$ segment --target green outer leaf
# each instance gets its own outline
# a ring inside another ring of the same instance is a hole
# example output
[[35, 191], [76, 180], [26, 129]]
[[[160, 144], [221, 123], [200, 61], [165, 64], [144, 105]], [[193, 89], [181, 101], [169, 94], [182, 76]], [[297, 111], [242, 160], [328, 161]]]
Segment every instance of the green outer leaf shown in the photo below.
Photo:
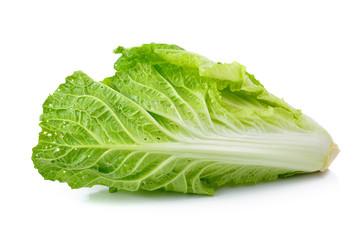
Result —
[[161, 189], [180, 192], [212, 195], [215, 187], [230, 183], [254, 183], [271, 180], [304, 172], [312, 172], [325, 168], [332, 140], [326, 131], [313, 121], [278, 98], [268, 93], [256, 79], [245, 71], [245, 67], [237, 63], [227, 64], [217, 64], [199, 55], [187, 52], [175, 45], [151, 44], [129, 49], [119, 47], [114, 52], [123, 54], [115, 64], [116, 74], [100, 83], [96, 82], [80, 71], [66, 78], [66, 82], [59, 87], [44, 103], [40, 126], [39, 143], [33, 150], [32, 158], [35, 166], [46, 179], [67, 182], [72, 188], [89, 187], [96, 185], [104, 185], [110, 187], [110, 192], [120, 189], [135, 191], [139, 189], [152, 190]]

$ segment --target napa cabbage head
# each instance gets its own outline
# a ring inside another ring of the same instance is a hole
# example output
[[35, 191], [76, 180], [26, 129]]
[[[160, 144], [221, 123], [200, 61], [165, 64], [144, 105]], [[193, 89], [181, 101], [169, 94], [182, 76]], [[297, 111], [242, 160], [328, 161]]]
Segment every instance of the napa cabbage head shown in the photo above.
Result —
[[212, 195], [215, 188], [228, 183], [242, 184], [257, 183], [308, 172], [325, 171], [338, 153], [338, 149], [328, 132], [310, 118], [281, 99], [269, 93], [253, 75], [247, 72], [245, 66], [238, 63], [216, 63], [200, 55], [187, 51], [175, 45], [159, 44], [153, 43], [131, 48], [118, 47], [115, 52], [121, 55], [114, 65], [115, 75], [100, 82], [95, 81], [81, 71], [74, 72], [44, 103], [40, 126], [39, 143], [33, 150], [32, 159], [35, 167], [45, 179], [68, 183], [71, 188], [90, 187], [94, 185], [103, 185], [109, 187], [111, 192], [121, 189], [130, 191], [163, 189], [169, 191]]

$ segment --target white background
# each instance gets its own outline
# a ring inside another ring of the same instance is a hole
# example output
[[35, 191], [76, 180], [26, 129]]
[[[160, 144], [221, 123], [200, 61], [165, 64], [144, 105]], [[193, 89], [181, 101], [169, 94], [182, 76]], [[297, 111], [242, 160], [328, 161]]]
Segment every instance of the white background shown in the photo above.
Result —
[[[1, 186], [0, 239], [7, 239], [362, 239], [362, 172], [361, 89], [362, 39], [361, 34], [362, 26], [361, 1], [195, 1], [58, 1], [0, 1], [0, 76], [1, 132], [0, 182]], [[130, 47], [152, 42], [171, 43], [206, 56], [215, 61], [228, 62], [237, 61], [247, 66], [247, 70], [255, 75], [268, 90], [315, 119], [328, 130], [342, 151], [328, 171], [247, 187], [222, 188], [212, 197], [166, 193], [136, 193], [120, 192], [110, 195], [104, 187], [88, 189], [72, 190], [65, 184], [43, 180], [34, 168], [31, 159], [31, 150], [37, 143], [39, 118], [44, 100], [75, 70], [82, 70], [97, 81], [114, 74], [113, 64], [117, 58], [111, 51], [119, 45]]]

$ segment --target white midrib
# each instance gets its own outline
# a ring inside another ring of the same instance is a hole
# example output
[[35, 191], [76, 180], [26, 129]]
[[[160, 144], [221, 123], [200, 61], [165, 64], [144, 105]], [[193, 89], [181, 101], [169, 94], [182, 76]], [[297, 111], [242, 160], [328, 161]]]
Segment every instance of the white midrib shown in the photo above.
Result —
[[326, 160], [332, 141], [328, 136], [315, 134], [294, 134], [267, 134], [249, 135], [241, 136], [237, 139], [214, 138], [209, 140], [197, 140], [185, 142], [156, 143], [148, 144], [126, 145], [88, 145], [70, 146], [80, 148], [100, 148], [147, 152], [150, 153], [161, 153], [173, 155], [177, 157], [214, 161], [216, 162], [243, 165], [249, 165], [271, 167], [300, 171], [311, 172], [320, 170], [323, 166]]

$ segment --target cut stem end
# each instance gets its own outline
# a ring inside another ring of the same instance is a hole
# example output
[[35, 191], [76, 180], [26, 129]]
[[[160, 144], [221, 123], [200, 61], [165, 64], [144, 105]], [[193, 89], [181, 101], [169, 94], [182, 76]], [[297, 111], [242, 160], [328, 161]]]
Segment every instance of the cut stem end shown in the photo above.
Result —
[[340, 151], [337, 145], [333, 142], [332, 142], [329, 149], [324, 165], [322, 167], [319, 171], [323, 172], [324, 171], [328, 168], [337, 156]]

